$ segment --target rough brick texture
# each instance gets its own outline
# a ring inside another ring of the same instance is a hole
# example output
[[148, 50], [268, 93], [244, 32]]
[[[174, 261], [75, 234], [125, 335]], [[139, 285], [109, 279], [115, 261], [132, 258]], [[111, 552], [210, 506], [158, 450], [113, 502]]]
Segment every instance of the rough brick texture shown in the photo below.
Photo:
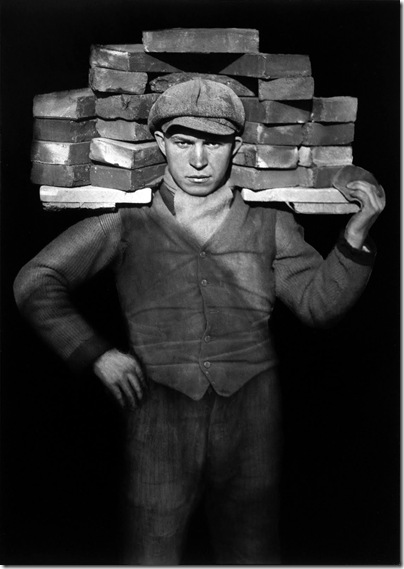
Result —
[[310, 186], [310, 178], [306, 168], [299, 167], [291, 170], [258, 170], [254, 168], [250, 168], [234, 165], [232, 167], [231, 180], [234, 184], [242, 188], [247, 188], [253, 190], [258, 190], [281, 187], [306, 186]]
[[40, 119], [38, 118], [34, 120], [33, 129], [33, 136], [34, 140], [38, 140], [60, 142], [79, 142], [88, 141], [98, 136], [95, 119], [77, 121], [66, 119]]
[[259, 35], [257, 30], [250, 29], [228, 28], [176, 28], [167, 30], [147, 31], [143, 32], [143, 44], [146, 52], [167, 52], [182, 53], [186, 52], [205, 53], [257, 53], [259, 49]]
[[51, 164], [81, 164], [89, 162], [89, 154], [90, 142], [69, 143], [61, 142], [33, 141], [31, 148], [31, 160], [35, 162], [39, 162]]
[[334, 188], [316, 189], [308, 187], [292, 187], [288, 188], [278, 188], [256, 191], [247, 189], [243, 189], [241, 193], [243, 198], [247, 201], [276, 202], [310, 203], [346, 203], [347, 201], [341, 193]]
[[324, 214], [333, 215], [338, 214], [345, 215], [354, 213], [358, 212], [359, 208], [357, 204], [349, 203], [340, 204], [338, 203], [294, 203], [293, 208], [296, 213], [303, 214], [308, 214], [312, 215], [319, 214]]
[[97, 67], [92, 67], [89, 72], [89, 86], [95, 91], [116, 93], [143, 94], [145, 91], [148, 79], [148, 74], [141, 72], [128, 72]]
[[151, 165], [165, 163], [165, 158], [161, 152], [156, 142], [150, 142], [134, 144], [128, 142], [116, 141], [103, 138], [96, 138], [92, 140], [90, 147], [90, 157], [92, 160], [128, 169], [142, 168]]
[[241, 98], [244, 106], [247, 121], [268, 124], [278, 124], [305, 123], [310, 117], [310, 111], [304, 103], [299, 104], [293, 104], [274, 101], [260, 101], [256, 98]]
[[276, 168], [274, 169], [294, 168], [297, 166], [298, 156], [298, 151], [297, 147], [262, 145], [243, 144], [240, 150], [233, 159], [233, 164], [261, 169]]
[[309, 57], [306, 55], [280, 54], [269, 54], [259, 53], [257, 54], [246, 54], [221, 68], [220, 73], [229, 75], [251, 77], [266, 79], [271, 79], [283, 77], [311, 76], [311, 66]]
[[148, 129], [147, 125], [132, 121], [127, 121], [119, 119], [113, 120], [109, 120], [97, 119], [96, 126], [100, 137], [108, 138], [116, 140], [127, 141], [132, 142], [154, 140], [154, 138]]
[[303, 125], [298, 125], [268, 126], [253, 122], [246, 121], [243, 136], [243, 141], [246, 143], [256, 144], [277, 145], [299, 146], [303, 140]]
[[257, 93], [257, 85], [254, 90], [233, 78], [215, 74], [191, 73], [174, 73], [154, 78], [149, 84], [150, 90], [159, 93], [163, 92], [170, 87], [190, 80], [196, 77], [200, 77], [227, 85], [240, 97], [254, 97]]
[[304, 133], [303, 144], [309, 146], [322, 146], [345, 145], [352, 143], [354, 138], [354, 123], [349, 123], [330, 125], [325, 125], [318, 123], [307, 123], [304, 127]]
[[144, 203], [150, 203], [152, 198], [152, 192], [150, 188], [146, 188], [128, 193], [120, 190], [89, 185], [85, 187], [75, 189], [59, 187], [53, 187], [49, 185], [40, 188], [41, 199], [47, 203], [52, 203], [62, 209], [66, 205], [73, 202], [73, 207], [90, 207], [90, 204], [113, 207], [118, 203], [129, 204]]
[[353, 97], [340, 97], [320, 98], [314, 97], [313, 102], [311, 120], [314, 122], [329, 122], [344, 123], [355, 122], [357, 115], [358, 99]]
[[95, 117], [95, 103], [96, 97], [89, 87], [88, 88], [56, 92], [46, 94], [36, 95], [33, 101], [33, 116], [43, 118], [52, 118], [83, 119]]
[[143, 44], [124, 44], [120, 45], [91, 45], [90, 62], [91, 67], [102, 67], [125, 71], [143, 72], [166, 73], [181, 71], [183, 69], [172, 65], [152, 55], [145, 53]]
[[312, 98], [314, 94], [314, 81], [313, 77], [286, 77], [282, 78], [269, 80], [259, 80], [259, 100], [308, 100]]
[[37, 163], [33, 161], [31, 171], [31, 183], [42, 185], [42, 184], [49, 185], [67, 187], [73, 187], [86, 185], [90, 183], [90, 164], [69, 165], [51, 164]]
[[133, 191], [145, 187], [153, 182], [157, 179], [163, 176], [165, 169], [165, 164], [160, 164], [133, 170], [112, 167], [100, 165], [92, 165], [90, 169], [90, 180], [92, 185], [103, 187], [118, 189], [125, 191]]
[[158, 97], [160, 95], [152, 93], [154, 94], [136, 95], [127, 95], [129, 94], [114, 95], [103, 98], [98, 98], [96, 102], [96, 112], [98, 117], [108, 119], [121, 118], [127, 120], [132, 120], [147, 119], [151, 107]]
[[327, 166], [347, 165], [352, 163], [353, 159], [352, 146], [327, 146], [311, 147], [301, 146], [299, 149], [299, 163], [300, 165], [309, 167], [314, 165], [317, 166]]

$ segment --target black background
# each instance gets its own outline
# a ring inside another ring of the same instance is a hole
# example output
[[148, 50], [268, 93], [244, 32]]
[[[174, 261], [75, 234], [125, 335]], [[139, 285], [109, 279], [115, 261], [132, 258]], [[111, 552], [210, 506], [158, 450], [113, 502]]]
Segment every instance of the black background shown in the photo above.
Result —
[[[11, 286], [18, 269], [53, 237], [81, 216], [78, 212], [60, 213], [42, 212], [37, 187], [29, 183], [33, 96], [37, 94], [87, 86], [89, 49], [92, 43], [141, 43], [141, 30], [175, 27], [250, 27], [260, 31], [260, 51], [270, 53], [305, 53], [311, 56], [316, 96], [352, 95], [360, 99], [354, 146], [354, 163], [373, 172], [385, 188], [389, 204], [371, 233], [378, 246], [377, 264], [365, 294], [342, 324], [328, 332], [305, 329], [283, 306], [276, 307], [274, 318], [282, 361], [285, 428], [282, 522], [281, 531], [286, 564], [394, 564], [400, 561], [399, 519], [400, 415], [400, 341], [400, 167], [400, 5], [398, 1], [345, 1], [171, 0], [7, 0], [2, 2], [2, 178], [1, 213], [2, 281], [1, 474], [2, 550], [0, 562], [10, 564], [115, 564], [120, 544], [121, 425], [118, 412], [92, 377], [75, 380], [23, 322], [15, 309]], [[113, 287], [108, 275], [102, 275], [77, 299], [83, 309], [106, 334], [120, 338], [120, 324]], [[347, 220], [344, 216], [300, 216], [309, 241], [326, 254]], [[203, 519], [199, 511], [192, 528], [185, 563], [209, 564], [209, 556]]]

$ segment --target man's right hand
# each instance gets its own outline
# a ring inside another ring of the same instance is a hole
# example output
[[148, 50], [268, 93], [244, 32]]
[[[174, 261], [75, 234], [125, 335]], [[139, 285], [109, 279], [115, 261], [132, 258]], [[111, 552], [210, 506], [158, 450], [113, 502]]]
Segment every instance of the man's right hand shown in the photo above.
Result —
[[122, 407], [135, 407], [140, 404], [146, 389], [146, 381], [139, 362], [134, 356], [121, 352], [116, 349], [111, 349], [98, 358], [93, 365], [94, 372], [112, 394]]

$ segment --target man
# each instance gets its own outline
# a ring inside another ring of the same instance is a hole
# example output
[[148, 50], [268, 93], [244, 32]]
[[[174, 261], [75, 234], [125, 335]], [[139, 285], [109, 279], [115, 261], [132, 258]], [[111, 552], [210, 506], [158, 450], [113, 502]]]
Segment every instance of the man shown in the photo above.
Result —
[[[276, 357], [268, 323], [276, 297], [280, 299], [311, 327], [333, 325], [357, 301], [369, 278], [375, 254], [367, 233], [385, 205], [381, 188], [360, 180], [348, 184], [350, 194], [362, 204], [361, 210], [350, 218], [343, 235], [325, 260], [305, 240], [291, 213], [276, 207], [249, 207], [230, 183], [231, 160], [240, 148], [245, 115], [241, 101], [229, 87], [200, 78], [168, 89], [150, 111], [149, 126], [168, 162], [165, 178], [148, 207], [122, 209], [115, 213], [90, 217], [68, 229], [24, 267], [15, 281], [15, 297], [22, 312], [69, 365], [78, 371], [91, 365], [96, 375], [121, 405], [127, 417], [128, 507], [126, 564], [178, 564], [190, 514], [203, 497], [216, 561], [220, 564], [270, 564], [279, 562], [278, 507], [280, 416]], [[125, 355], [100, 337], [77, 312], [70, 299], [70, 292], [107, 266], [114, 270], [119, 298], [128, 328], [131, 351]]]

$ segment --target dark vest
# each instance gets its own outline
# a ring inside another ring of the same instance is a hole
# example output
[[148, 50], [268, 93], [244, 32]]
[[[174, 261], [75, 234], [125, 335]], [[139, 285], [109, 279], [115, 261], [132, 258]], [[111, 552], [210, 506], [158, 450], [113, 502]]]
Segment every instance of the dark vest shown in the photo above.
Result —
[[229, 396], [251, 378], [275, 364], [276, 358], [269, 332], [268, 320], [274, 304], [275, 292], [272, 264], [275, 254], [275, 211], [267, 208], [247, 206], [237, 190], [226, 220], [202, 247], [181, 226], [167, 208], [157, 191], [151, 208], [142, 208], [142, 215], [133, 220], [130, 209], [123, 213], [123, 254], [116, 272], [118, 293], [128, 325], [131, 343], [134, 351], [144, 364], [148, 376], [153, 380], [179, 390], [194, 399], [201, 398], [210, 384], [220, 395]]

